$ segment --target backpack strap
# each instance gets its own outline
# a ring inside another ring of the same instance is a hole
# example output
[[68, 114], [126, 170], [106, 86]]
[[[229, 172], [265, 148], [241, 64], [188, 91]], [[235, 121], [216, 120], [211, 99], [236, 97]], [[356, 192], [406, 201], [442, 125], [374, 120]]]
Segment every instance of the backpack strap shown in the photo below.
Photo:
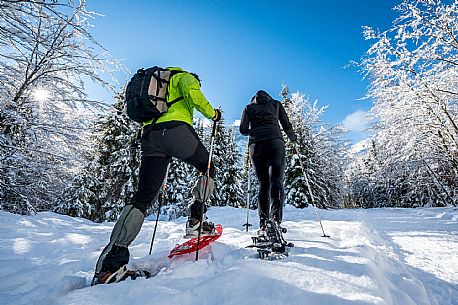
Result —
[[167, 103], [167, 106], [170, 107], [177, 102], [184, 99], [184, 97], [182, 96], [179, 97]]
[[[175, 103], [183, 99], [185, 99], [181, 96], [177, 98], [170, 102], [166, 103], [168, 108], [169, 108]], [[151, 125], [154, 125], [160, 117], [157, 117], [152, 120]]]
[[[156, 90], [156, 94], [155, 99], [158, 100], [166, 100], [163, 98], [161, 98], [157, 96], [159, 92], [159, 90], [163, 87], [164, 83], [167, 83], [167, 80], [161, 78], [160, 75], [161, 71], [166, 71], [166, 69], [160, 68], [156, 66], [155, 68], [158, 69], [155, 71], [159, 73], [158, 74], [154, 73], [151, 75], [156, 79], [158, 86]], [[172, 75], [173, 74], [171, 74], [170, 79]], [[151, 96], [150, 97], [151, 99]]]
[[[173, 70], [169, 71], [171, 72], [169, 80], [169, 85], [170, 83], [170, 81], [172, 78], [174, 76], [181, 73], [189, 73], [186, 71], [182, 71]], [[182, 96], [179, 97], [169, 102], [167, 102], [167, 107], [170, 107], [177, 102], [178, 102], [184, 99], [184, 97]]]
[[[180, 96], [169, 102], [166, 102], [166, 100], [166, 98], [163, 99], [166, 103], [168, 108], [169, 108], [174, 104], [184, 99], [184, 97], [182, 96]], [[185, 71], [178, 71], [174, 70], [169, 72], [171, 72], [169, 79], [169, 84], [172, 77], [180, 73], [189, 73]], [[164, 80], [159, 78], [155, 75], [153, 74], [156, 79], [160, 81], [158, 82], [162, 87], [162, 83], [166, 83], [168, 82]], [[154, 125], [160, 117], [156, 117], [158, 118], [154, 118], [150, 125]]]

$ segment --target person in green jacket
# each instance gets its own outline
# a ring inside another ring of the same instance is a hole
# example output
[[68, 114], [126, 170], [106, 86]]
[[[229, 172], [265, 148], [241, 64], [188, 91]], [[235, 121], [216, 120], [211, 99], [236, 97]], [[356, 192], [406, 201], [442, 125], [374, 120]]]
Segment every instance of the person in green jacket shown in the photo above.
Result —
[[[209, 154], [192, 126], [194, 112], [195, 108], [207, 118], [217, 121], [221, 120], [221, 111], [212, 107], [200, 90], [200, 80], [196, 74], [190, 73], [176, 67], [167, 68], [178, 72], [171, 77], [168, 92], [167, 101], [172, 101], [180, 96], [184, 98], [171, 106], [165, 114], [156, 119], [144, 123], [141, 140], [141, 161], [138, 188], [130, 204], [125, 206], [113, 229], [109, 243], [102, 252], [98, 260], [92, 285], [119, 281], [124, 275], [129, 258], [129, 252], [128, 247], [138, 234], [143, 223], [147, 208], [152, 204], [157, 197], [166, 174], [167, 166], [174, 157], [194, 166], [200, 173], [205, 173], [207, 169]], [[202, 234], [211, 234], [214, 230], [214, 226], [211, 222], [203, 221], [200, 225], [200, 219], [204, 219], [202, 213], [206, 200], [213, 190], [215, 170], [211, 164], [206, 195], [204, 193], [206, 177], [200, 175], [193, 190], [193, 201], [188, 207], [188, 220], [186, 226], [186, 234], [190, 236], [195, 235], [202, 224]]]

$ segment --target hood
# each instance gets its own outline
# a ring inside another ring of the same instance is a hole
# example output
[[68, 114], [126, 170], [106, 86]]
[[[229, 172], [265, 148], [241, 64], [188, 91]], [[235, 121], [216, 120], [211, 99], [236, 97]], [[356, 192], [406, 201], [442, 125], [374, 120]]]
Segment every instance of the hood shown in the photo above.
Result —
[[259, 90], [253, 98], [252, 97], [251, 103], [256, 104], [266, 104], [272, 101], [273, 99], [268, 93], [263, 90]]
[[187, 71], [179, 67], [167, 67], [168, 70], [174, 71], [178, 71], [188, 73], [191, 75], [198, 81], [200, 87], [201, 85], [201, 81], [198, 75], [194, 73]]

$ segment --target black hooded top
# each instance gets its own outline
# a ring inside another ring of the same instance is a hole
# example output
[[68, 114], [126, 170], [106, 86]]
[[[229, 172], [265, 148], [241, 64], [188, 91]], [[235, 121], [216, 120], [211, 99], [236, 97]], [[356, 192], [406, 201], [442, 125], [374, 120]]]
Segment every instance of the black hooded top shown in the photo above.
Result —
[[255, 142], [278, 138], [284, 140], [280, 129], [279, 120], [290, 141], [295, 141], [297, 137], [296, 136], [289, 121], [288, 117], [284, 108], [280, 102], [274, 99], [264, 91], [260, 90], [252, 99], [250, 104], [246, 106], [242, 114], [240, 126], [240, 133], [245, 136], [249, 135], [249, 142], [250, 144]]

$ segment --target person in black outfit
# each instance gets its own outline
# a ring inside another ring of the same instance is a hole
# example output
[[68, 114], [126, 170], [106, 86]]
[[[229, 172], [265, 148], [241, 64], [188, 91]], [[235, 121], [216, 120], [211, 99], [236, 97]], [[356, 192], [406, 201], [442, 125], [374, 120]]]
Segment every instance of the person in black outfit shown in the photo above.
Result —
[[282, 212], [284, 200], [284, 191], [283, 186], [285, 163], [285, 145], [279, 123], [280, 122], [284, 131], [290, 140], [294, 142], [297, 138], [289, 121], [286, 111], [280, 102], [274, 99], [264, 91], [260, 90], [252, 99], [250, 104], [245, 107], [242, 114], [240, 128], [241, 135], [249, 136], [249, 151], [254, 169], [260, 185], [258, 199], [258, 207], [260, 226], [260, 232], [265, 230], [265, 222], [268, 218], [281, 224], [282, 218]]

